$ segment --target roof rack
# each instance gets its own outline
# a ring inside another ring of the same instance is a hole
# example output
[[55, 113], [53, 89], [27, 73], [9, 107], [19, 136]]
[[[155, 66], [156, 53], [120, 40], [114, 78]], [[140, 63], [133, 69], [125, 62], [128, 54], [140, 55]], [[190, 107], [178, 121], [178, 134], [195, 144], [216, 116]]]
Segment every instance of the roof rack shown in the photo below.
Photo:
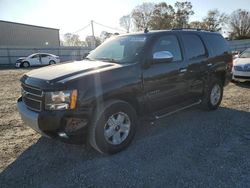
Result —
[[174, 28], [171, 30], [185, 30], [189, 31], [187, 30], [196, 31], [201, 31], [212, 32], [214, 31], [204, 30], [206, 29], [192, 28]]

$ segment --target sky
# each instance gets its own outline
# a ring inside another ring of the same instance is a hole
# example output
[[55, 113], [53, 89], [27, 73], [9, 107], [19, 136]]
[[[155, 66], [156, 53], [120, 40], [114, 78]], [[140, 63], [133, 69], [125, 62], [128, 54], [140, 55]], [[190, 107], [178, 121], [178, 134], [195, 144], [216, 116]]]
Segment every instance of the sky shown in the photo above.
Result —
[[[15, 22], [35, 25], [60, 29], [60, 36], [68, 32], [72, 33], [80, 29], [89, 24], [91, 20], [113, 28], [117, 28], [121, 29], [119, 25], [119, 18], [130, 13], [134, 7], [143, 3], [144, 2], [149, 2], [158, 3], [164, 0], [151, 0], [147, 1], [143, 0], [74, 0], [0, 0], [0, 20], [10, 21]], [[250, 10], [250, 0], [190, 0], [192, 3], [195, 14], [190, 19], [191, 21], [198, 20], [202, 20], [202, 18], [206, 16], [207, 11], [216, 8], [221, 12], [229, 14], [238, 8]], [[117, 31], [94, 24], [95, 35], [100, 36], [101, 31], [116, 32]], [[91, 27], [87, 27], [85, 30], [77, 32], [83, 40], [87, 35], [91, 35]], [[177, 0], [167, 0], [166, 3], [173, 5]]]

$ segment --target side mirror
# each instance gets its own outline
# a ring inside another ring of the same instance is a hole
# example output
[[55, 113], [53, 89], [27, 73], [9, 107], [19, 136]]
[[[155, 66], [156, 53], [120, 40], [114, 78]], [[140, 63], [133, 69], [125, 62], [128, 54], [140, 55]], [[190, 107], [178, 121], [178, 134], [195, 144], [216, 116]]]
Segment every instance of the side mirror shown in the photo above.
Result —
[[160, 52], [155, 52], [153, 55], [153, 61], [156, 63], [167, 63], [172, 61], [173, 59], [173, 54], [171, 52], [167, 51], [158, 51]]

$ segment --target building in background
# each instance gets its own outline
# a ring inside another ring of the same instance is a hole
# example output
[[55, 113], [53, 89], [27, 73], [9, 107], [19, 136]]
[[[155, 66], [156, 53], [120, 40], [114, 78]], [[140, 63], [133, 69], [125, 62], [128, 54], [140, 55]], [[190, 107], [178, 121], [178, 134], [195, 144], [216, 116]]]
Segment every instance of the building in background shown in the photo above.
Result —
[[3, 47], [56, 47], [60, 46], [59, 31], [59, 29], [44, 27], [32, 25], [17, 23], [13, 22], [3, 21], [0, 20], [0, 46]]

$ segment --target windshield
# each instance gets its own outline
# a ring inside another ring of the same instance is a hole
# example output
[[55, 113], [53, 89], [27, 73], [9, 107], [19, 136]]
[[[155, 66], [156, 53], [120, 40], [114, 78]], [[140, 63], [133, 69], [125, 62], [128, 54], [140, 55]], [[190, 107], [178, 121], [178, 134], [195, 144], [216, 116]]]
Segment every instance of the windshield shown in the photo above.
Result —
[[245, 51], [238, 57], [243, 58], [250, 58], [250, 49], [249, 49]]
[[134, 62], [141, 52], [145, 45], [147, 37], [138, 35], [136, 36], [122, 36], [111, 39], [108, 40], [98, 47], [87, 56], [87, 59], [94, 60], [98, 60], [114, 62], [121, 64], [130, 63]]

